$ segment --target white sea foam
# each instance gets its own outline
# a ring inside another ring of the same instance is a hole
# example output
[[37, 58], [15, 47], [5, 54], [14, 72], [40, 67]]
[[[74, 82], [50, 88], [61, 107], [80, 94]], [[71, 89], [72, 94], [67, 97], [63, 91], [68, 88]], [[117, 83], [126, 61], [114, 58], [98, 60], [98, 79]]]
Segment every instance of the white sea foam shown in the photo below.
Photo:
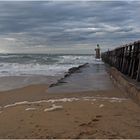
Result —
[[46, 102], [50, 102], [53, 103], [58, 102], [71, 102], [81, 100], [78, 98], [63, 98], [61, 99], [51, 99]]
[[104, 107], [104, 105], [102, 104], [100, 104], [99, 107], [100, 108]]
[[83, 97], [84, 100], [89, 100], [93, 99], [93, 100], [97, 99], [102, 100], [107, 100], [119, 102], [126, 100], [128, 100], [126, 98], [122, 98], [112, 97], [101, 97], [97, 96], [99, 97]]
[[35, 108], [27, 108], [24, 110], [29, 111], [33, 111], [37, 109]]
[[62, 74], [68, 70], [70, 68], [78, 66], [85, 63], [97, 63], [97, 62], [94, 57], [95, 56], [89, 55], [25, 55], [21, 54], [23, 55], [0, 55], [0, 77], [4, 76], [8, 76], [33, 75], [40, 75], [53, 76], [57, 75]]
[[69, 68], [74, 67], [79, 65], [70, 64], [68, 65], [50, 64], [52, 65], [47, 64], [49, 65], [41, 64], [43, 65], [37, 64], [26, 64], [10, 63], [0, 63], [1, 67], [0, 72], [0, 77], [7, 76], [13, 76], [34, 75], [40, 75], [53, 76], [63, 74], [66, 70], [67, 72]]
[[70, 98], [64, 98], [56, 99], [42, 100], [32, 102], [26, 101], [21, 102], [17, 102], [13, 104], [9, 104], [4, 106], [3, 108], [13, 107], [19, 105], [26, 105], [27, 103], [27, 105], [31, 104], [46, 103], [51, 103], [62, 102], [66, 102], [81, 101], [90, 101], [103, 100], [101, 101], [107, 100], [111, 102], [121, 102], [127, 100], [126, 98], [122, 98], [110, 97], [112, 98], [106, 97], [96, 97], [92, 96], [94, 97], [88, 96], [90, 97], [85, 97], [79, 98], [81, 97], [77, 98], [76, 97]]
[[58, 106], [57, 107], [54, 103], [52, 106], [52, 107], [44, 109], [44, 112], [50, 111], [54, 111], [60, 109], [62, 109], [64, 107], [60, 105]]
[[17, 102], [13, 104], [5, 105], [4, 108], [13, 107], [17, 105], [29, 104], [28, 103], [30, 102], [26, 101], [22, 101], [24, 102]]

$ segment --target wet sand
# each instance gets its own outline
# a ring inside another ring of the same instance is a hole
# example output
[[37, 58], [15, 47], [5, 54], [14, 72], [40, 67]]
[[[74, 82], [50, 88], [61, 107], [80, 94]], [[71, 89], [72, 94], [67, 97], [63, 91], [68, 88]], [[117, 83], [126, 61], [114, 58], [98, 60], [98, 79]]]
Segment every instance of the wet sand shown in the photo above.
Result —
[[1, 91], [0, 94], [0, 106], [5, 106], [3, 105], [11, 104], [16, 102], [29, 101], [42, 100], [47, 98], [48, 97], [46, 93], [47, 93], [47, 91], [48, 85], [44, 84], [40, 84], [42, 85], [32, 85], [25, 87], [17, 89], [15, 89], [8, 91]]
[[[12, 102], [7, 102], [2, 104], [0, 110], [0, 138], [31, 138], [80, 138], [134, 138], [140, 138], [140, 109], [138, 105], [134, 103], [131, 99], [125, 97], [121, 91], [117, 89], [102, 91], [94, 91], [74, 93], [68, 94], [69, 93], [57, 94], [50, 94], [46, 92], [46, 85], [37, 85], [35, 86], [31, 86], [24, 88], [7, 92], [7, 94], [13, 94], [12, 98], [17, 99], [16, 95], [20, 95], [19, 99]], [[4, 98], [0, 98], [0, 102], [1, 104]], [[42, 96], [42, 98], [39, 97]]]
[[0, 77], [0, 91], [6, 91], [15, 89], [25, 87], [29, 85], [47, 84], [48, 85], [57, 81], [57, 79], [58, 79], [62, 76], [50, 76], [34, 75], [31, 75], [27, 76], [6, 76]]
[[[100, 89], [98, 89], [87, 91], [77, 89], [72, 90], [72, 92], [68, 89], [69, 92], [60, 92], [56, 92], [56, 87], [53, 89], [48, 91], [48, 87], [46, 84], [34, 85], [22, 88], [9, 91], [0, 92], [0, 138], [26, 138], [34, 139], [41, 138], [87, 138], [121, 138], [140, 139], [140, 107], [136, 104], [129, 98], [125, 96], [124, 92], [119, 89], [112, 84], [107, 77], [108, 83], [111, 87], [104, 88], [104, 86], [100, 86], [99, 85]], [[65, 87], [67, 87], [67, 84], [72, 87], [75, 84], [71, 84], [72, 78], [66, 79], [68, 82], [58, 86], [57, 90], [60, 88], [64, 91]], [[100, 74], [95, 76], [102, 80]], [[99, 80], [98, 83], [102, 83]], [[78, 84], [80, 82], [75, 82]]]
[[110, 77], [106, 71], [106, 68], [104, 64], [91, 64], [87, 65], [84, 65], [86, 66], [80, 69], [74, 73], [69, 77], [64, 78], [60, 83], [60, 86], [55, 86], [51, 88], [48, 89], [48, 92], [51, 93], [66, 93], [79, 92], [92, 91], [109, 90], [114, 88], [114, 86], [111, 80], [110, 81]]
[[[98, 92], [94, 93], [94, 96], [91, 96], [92, 92], [82, 94], [76, 97], [75, 96], [67, 98], [61, 97], [54, 100], [54, 98], [36, 102], [22, 102], [5, 106], [0, 109], [0, 138], [140, 138], [140, 109], [138, 105], [132, 102], [132, 100], [124, 97], [120, 97], [116, 94], [120, 94], [119, 92], [114, 90], [115, 91], [110, 91], [106, 92], [106, 96], [103, 96], [105, 92]], [[112, 92], [118, 96], [112, 96], [111, 97]]]

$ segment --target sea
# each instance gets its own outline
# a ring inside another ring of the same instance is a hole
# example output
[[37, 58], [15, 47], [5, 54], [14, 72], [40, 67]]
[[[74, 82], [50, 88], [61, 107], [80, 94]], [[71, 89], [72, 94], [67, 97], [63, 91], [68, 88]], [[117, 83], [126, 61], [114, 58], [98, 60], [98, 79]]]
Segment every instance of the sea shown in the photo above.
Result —
[[67, 71], [69, 68], [76, 67], [85, 63], [96, 63], [96, 61], [94, 55], [84, 54], [68, 54], [70, 55], [62, 54], [0, 54], [0, 77], [5, 76], [15, 76], [40, 75], [53, 76], [60, 75]]
[[96, 64], [97, 63], [103, 63], [100, 61], [95, 60], [95, 56], [90, 54], [0, 54], [0, 91], [10, 90], [12, 89], [24, 87], [29, 85], [40, 84], [45, 84], [49, 85], [56, 82], [56, 81], [64, 76], [64, 75], [68, 70], [69, 69], [73, 67], [76, 67], [83, 64], [88, 63]]

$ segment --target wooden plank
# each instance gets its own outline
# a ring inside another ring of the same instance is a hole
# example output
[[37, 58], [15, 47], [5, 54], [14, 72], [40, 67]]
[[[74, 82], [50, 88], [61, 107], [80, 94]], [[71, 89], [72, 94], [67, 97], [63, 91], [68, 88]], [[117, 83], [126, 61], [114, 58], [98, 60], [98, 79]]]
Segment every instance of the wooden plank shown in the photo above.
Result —
[[128, 47], [127, 45], [123, 50], [122, 52], [124, 55], [123, 54], [122, 65], [121, 72], [124, 73], [125, 73], [126, 61], [126, 54]]
[[137, 73], [136, 79], [139, 83], [140, 79], [140, 42], [138, 42], [138, 58], [139, 60]]
[[129, 75], [129, 69], [131, 62], [131, 57], [132, 49], [132, 45], [129, 45], [128, 60], [128, 64], [127, 67], [126, 74]]
[[140, 81], [140, 53], [139, 56], [139, 61], [137, 73], [136, 80], [139, 81]]
[[137, 43], [134, 43], [133, 55], [133, 59], [132, 57], [133, 60], [134, 58], [133, 63], [131, 75], [132, 80], [134, 77], [135, 79], [136, 70], [136, 66], [137, 62], [136, 64], [137, 60], [137, 54], [138, 48]]
[[131, 47], [132, 51], [131, 49], [130, 60], [130, 64], [128, 70], [128, 76], [131, 76], [132, 67], [133, 63], [133, 51], [134, 47], [132, 43]]
[[133, 61], [131, 74], [131, 78], [133, 79], [134, 78], [135, 66], [136, 60], [134, 59]]

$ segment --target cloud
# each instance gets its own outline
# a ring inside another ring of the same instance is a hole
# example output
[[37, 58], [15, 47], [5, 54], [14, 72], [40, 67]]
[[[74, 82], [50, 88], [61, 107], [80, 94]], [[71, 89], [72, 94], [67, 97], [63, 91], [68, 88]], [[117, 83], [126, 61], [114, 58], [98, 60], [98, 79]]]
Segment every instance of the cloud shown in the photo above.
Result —
[[4, 40], [11, 41], [16, 41], [16, 38], [3, 38]]
[[[52, 53], [64, 51], [73, 50], [71, 51], [77, 50], [77, 44], [87, 44], [83, 46], [78, 47], [79, 53], [85, 51], [85, 53], [89, 53], [90, 47], [92, 50], [94, 45], [95, 47], [97, 43], [101, 44], [102, 49], [105, 50], [108, 48], [113, 48], [118, 46], [122, 43], [127, 43], [131, 41], [138, 40], [140, 37], [140, 24], [139, 26], [140, 19], [139, 10], [140, 2], [114, 1], [83, 1], [79, 2], [71, 1], [68, 2], [64, 1], [48, 1], [50, 2], [42, 1], [0, 1], [0, 38], [6, 38], [5, 41], [0, 39], [0, 43], [5, 42], [0, 46], [0, 50], [3, 50], [11, 52], [18, 52], [22, 50], [28, 52], [30, 47], [30, 52], [38, 53], [52, 51]], [[8, 43], [12, 41], [12, 44]]]

